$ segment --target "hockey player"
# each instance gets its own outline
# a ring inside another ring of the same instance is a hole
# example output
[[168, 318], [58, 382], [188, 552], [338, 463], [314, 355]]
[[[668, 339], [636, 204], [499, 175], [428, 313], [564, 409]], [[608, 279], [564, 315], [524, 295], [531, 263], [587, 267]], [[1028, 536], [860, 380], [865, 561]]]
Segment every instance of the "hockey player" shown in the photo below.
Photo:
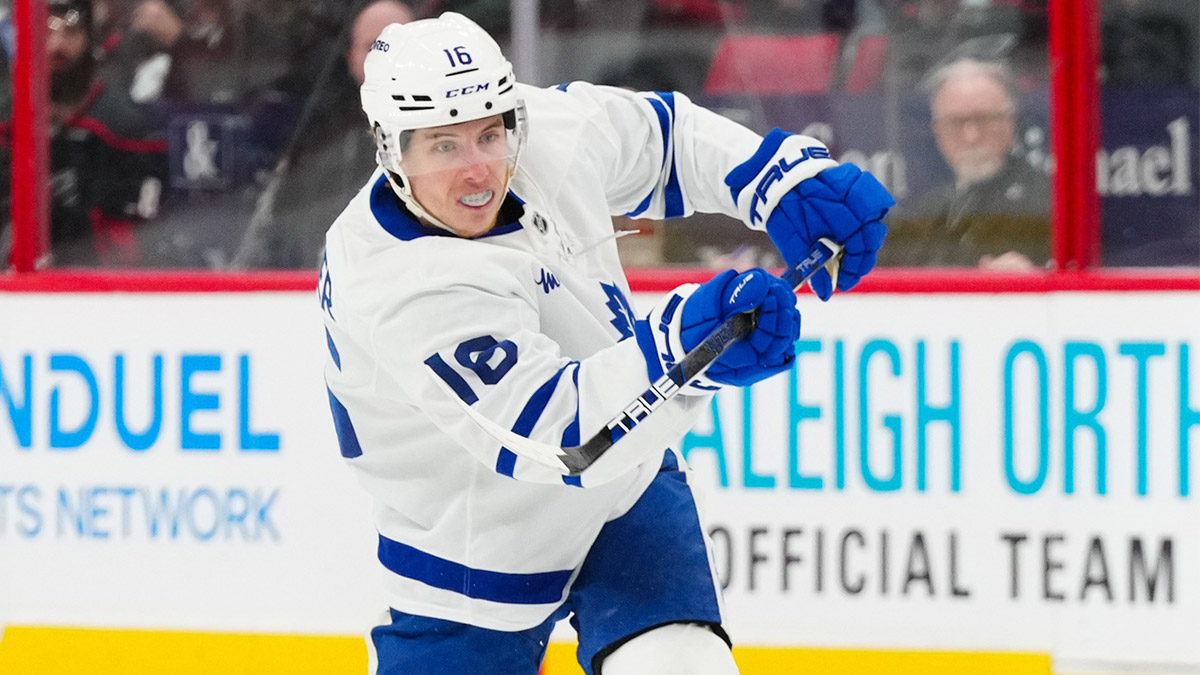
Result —
[[[362, 103], [377, 138], [379, 169], [330, 228], [318, 292], [329, 352], [325, 373], [341, 452], [372, 497], [389, 611], [369, 639], [372, 674], [536, 674], [554, 622], [569, 617], [579, 636], [578, 661], [588, 675], [736, 674], [700, 514], [676, 443], [719, 386], [746, 386], [791, 368], [800, 321], [791, 287], [763, 270], [721, 273], [707, 283], [676, 288], [644, 317], [633, 314], [609, 216], [674, 217], [697, 210], [726, 213], [770, 234], [789, 263], [805, 257], [819, 236], [846, 246], [836, 289], [847, 290], [873, 267], [891, 197], [873, 178], [850, 165], [837, 165], [817, 140], [776, 131], [765, 138], [692, 104], [683, 94], [640, 94], [578, 82], [545, 90], [520, 85], [494, 40], [464, 16], [451, 13], [385, 29], [366, 57]], [[757, 311], [756, 330], [641, 422], [578, 476], [524, 448], [527, 442], [578, 447], [728, 316]], [[813, 287], [825, 299], [834, 292], [834, 279], [822, 271]]]

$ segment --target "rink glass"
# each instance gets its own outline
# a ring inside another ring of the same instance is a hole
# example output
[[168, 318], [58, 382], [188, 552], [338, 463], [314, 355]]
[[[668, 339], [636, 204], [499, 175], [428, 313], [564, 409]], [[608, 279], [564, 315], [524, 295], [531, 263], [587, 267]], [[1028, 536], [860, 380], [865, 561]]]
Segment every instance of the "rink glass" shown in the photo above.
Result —
[[[926, 79], [938, 65], [959, 55], [1005, 62], [1014, 77], [1016, 158], [1047, 177], [1052, 164], [1049, 125], [1049, 69], [1046, 2], [943, 1], [920, 0], [786, 3], [544, 2], [532, 16], [526, 2], [480, 12], [458, 7], [499, 39], [522, 81], [546, 87], [577, 79], [644, 90], [674, 90], [763, 134], [776, 126], [819, 137], [839, 160], [857, 163], [877, 175], [899, 201], [897, 216], [954, 178], [937, 148]], [[167, 54], [129, 31], [128, 13], [113, 11], [99, 37], [125, 33], [118, 45], [98, 40], [111, 54], [98, 72], [110, 85], [128, 91], [146, 126], [148, 140], [166, 144], [159, 208], [139, 210], [122, 242], [133, 242], [132, 254], [88, 263], [112, 267], [204, 269], [316, 269], [324, 230], [372, 173], [375, 152], [347, 62], [349, 3], [198, 1], [186, 17], [182, 41]], [[1200, 118], [1200, 6], [1190, 2], [1105, 0], [1101, 5], [1101, 143], [1096, 184], [1101, 200], [1101, 264], [1115, 266], [1192, 266], [1200, 264]], [[743, 267], [781, 264], [769, 239], [724, 216], [698, 214], [671, 221], [616, 220], [617, 227], [639, 232], [617, 240], [627, 264], [637, 266]], [[1000, 214], [996, 222], [1037, 220], [1038, 214]], [[915, 255], [903, 259], [904, 266], [938, 264]]]

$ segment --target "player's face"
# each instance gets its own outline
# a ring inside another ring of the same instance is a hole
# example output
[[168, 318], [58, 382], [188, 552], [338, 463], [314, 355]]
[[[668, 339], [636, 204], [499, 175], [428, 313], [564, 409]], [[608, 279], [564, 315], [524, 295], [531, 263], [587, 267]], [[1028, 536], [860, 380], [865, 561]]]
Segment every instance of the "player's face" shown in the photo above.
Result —
[[1003, 86], [987, 75], [973, 74], [948, 81], [938, 93], [933, 102], [933, 127], [938, 147], [960, 182], [971, 183], [988, 179], [1001, 169], [1015, 142], [1015, 112], [1013, 104]]
[[500, 206], [506, 194], [510, 163], [506, 130], [500, 114], [489, 118], [440, 127], [415, 130], [408, 146], [403, 152], [402, 166], [411, 186], [413, 196], [422, 207], [457, 234], [464, 237], [474, 237], [485, 233], [495, 225]]

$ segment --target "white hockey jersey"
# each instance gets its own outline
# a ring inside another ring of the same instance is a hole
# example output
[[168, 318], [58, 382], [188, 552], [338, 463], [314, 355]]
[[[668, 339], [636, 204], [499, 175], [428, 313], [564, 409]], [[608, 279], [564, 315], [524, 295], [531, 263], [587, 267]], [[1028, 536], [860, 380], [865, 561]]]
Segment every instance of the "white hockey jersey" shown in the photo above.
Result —
[[709, 400], [707, 396], [678, 396], [625, 436], [579, 478], [567, 477], [510, 451], [483, 429], [488, 423], [554, 446], [578, 446], [649, 386], [653, 342], [635, 335], [650, 328], [634, 316], [615, 244], [611, 214], [662, 218], [703, 212], [738, 213], [724, 176], [753, 153], [761, 140], [755, 133], [697, 106], [680, 94], [635, 93], [578, 82], [552, 89], [521, 88], [529, 119], [529, 137], [496, 229], [471, 241], [414, 222], [378, 170], [330, 228], [318, 293], [327, 331], [329, 358], [324, 372], [342, 453], [373, 498], [389, 605], [397, 610], [502, 630], [522, 630], [543, 622], [566, 597], [567, 589], [601, 527], [629, 509], [656, 473], [665, 450], [677, 443]]

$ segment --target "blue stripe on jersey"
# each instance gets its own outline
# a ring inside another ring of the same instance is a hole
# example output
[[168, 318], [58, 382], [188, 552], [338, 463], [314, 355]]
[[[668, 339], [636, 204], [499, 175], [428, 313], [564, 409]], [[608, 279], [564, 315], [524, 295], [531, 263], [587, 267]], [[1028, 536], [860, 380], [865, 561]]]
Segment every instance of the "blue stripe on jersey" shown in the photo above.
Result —
[[[671, 140], [672, 118], [664, 104], [658, 99], [647, 96], [646, 99], [656, 113], [660, 126], [663, 142], [663, 168], [665, 169], [670, 162], [672, 166], [671, 159], [672, 144]], [[653, 189], [642, 202], [632, 211], [626, 214], [627, 217], [636, 217], [648, 209], [654, 193]]]
[[634, 328], [637, 343], [645, 360], [648, 377], [652, 383], [662, 376], [664, 372], [657, 348], [649, 323], [645, 320], [640, 320], [635, 323]]
[[[567, 427], [564, 431], [561, 443], [561, 447], [576, 447], [580, 445], [580, 433], [579, 429], [580, 419], [579, 406], [577, 400], [576, 413], [574, 419]], [[578, 476], [563, 476], [563, 480], [564, 484], [576, 487], [582, 487], [581, 478]], [[573, 382], [577, 392], [578, 390], [579, 363], [575, 362], [576, 367], [573, 373]]]
[[674, 92], [666, 92], [656, 91], [655, 93], [663, 100], [664, 100], [670, 109], [673, 118], [676, 112], [675, 107]]
[[[684, 215], [683, 199], [676, 170], [676, 164], [672, 160], [669, 178], [665, 190], [665, 217], [679, 217]], [[674, 92], [656, 92], [658, 96], [665, 101], [670, 110], [670, 114], [673, 126], [676, 115]]]
[[672, 122], [670, 114], [663, 103], [655, 98], [645, 97], [656, 113], [660, 126], [663, 143], [663, 169], [667, 166], [670, 159], [670, 155], [672, 146], [671, 136]]
[[517, 459], [517, 455], [505, 447], [501, 447], [499, 451], [495, 468], [496, 472], [506, 476], [512, 477], [515, 469], [515, 464]]
[[724, 179], [725, 184], [730, 186], [732, 196], [736, 204], [739, 190], [731, 186], [738, 185], [745, 186], [763, 169], [769, 159], [774, 156], [781, 144], [791, 134], [776, 127], [769, 132], [753, 155], [747, 160], [730, 171]]
[[647, 210], [651, 202], [653, 195], [653, 191], [651, 191], [641, 203], [632, 211], [625, 214], [626, 217], [636, 217]]
[[684, 211], [682, 194], [677, 175], [675, 164], [672, 162], [668, 182], [665, 188], [665, 194], [664, 217], [669, 218], [682, 217], [686, 211]]
[[472, 405], [478, 400], [477, 396], [464, 379], [436, 353], [424, 361], [434, 372], [438, 377], [448, 384], [455, 393], [468, 405]]
[[[396, 238], [407, 241], [426, 236], [442, 236], [457, 237], [453, 232], [439, 228], [425, 225], [416, 220], [390, 186], [385, 175], [381, 175], [372, 188], [369, 200], [371, 211], [382, 228]], [[523, 228], [518, 220], [498, 225], [478, 238], [506, 234]], [[505, 195], [505, 200], [516, 197], [510, 191]], [[518, 198], [517, 203], [523, 204]]]
[[325, 332], [327, 339], [327, 345], [331, 356], [337, 368], [341, 370], [340, 356], [332, 337], [327, 328]]
[[344, 458], [351, 459], [361, 456], [362, 452], [354, 427], [351, 421], [347, 410], [327, 386], [329, 401], [341, 454]]
[[510, 573], [472, 568], [431, 554], [379, 535], [378, 559], [387, 569], [398, 575], [441, 589], [461, 594], [471, 598], [494, 602], [525, 605], [549, 604], [561, 601], [574, 570], [565, 570], [537, 573]]
[[[561, 443], [563, 447], [575, 447], [580, 445], [580, 408], [577, 394], [575, 415], [573, 421], [568, 425], [564, 431]], [[572, 374], [573, 385], [577, 393], [579, 388], [578, 384], [580, 365], [578, 362], [572, 362], [575, 368]]]
[[[568, 364], [559, 370], [546, 382], [535, 391], [519, 415], [512, 429], [515, 434], [528, 437], [548, 404], [563, 373], [572, 364]], [[496, 472], [512, 477], [517, 456], [506, 448], [501, 448], [496, 465]]]
[[648, 101], [655, 110], [661, 127], [664, 147], [663, 170], [669, 169], [668, 179], [664, 189], [664, 217], [681, 217], [684, 213], [682, 195], [675, 166], [671, 133], [674, 122], [674, 101], [672, 96], [670, 100], [671, 111], [660, 99], [647, 97]]

